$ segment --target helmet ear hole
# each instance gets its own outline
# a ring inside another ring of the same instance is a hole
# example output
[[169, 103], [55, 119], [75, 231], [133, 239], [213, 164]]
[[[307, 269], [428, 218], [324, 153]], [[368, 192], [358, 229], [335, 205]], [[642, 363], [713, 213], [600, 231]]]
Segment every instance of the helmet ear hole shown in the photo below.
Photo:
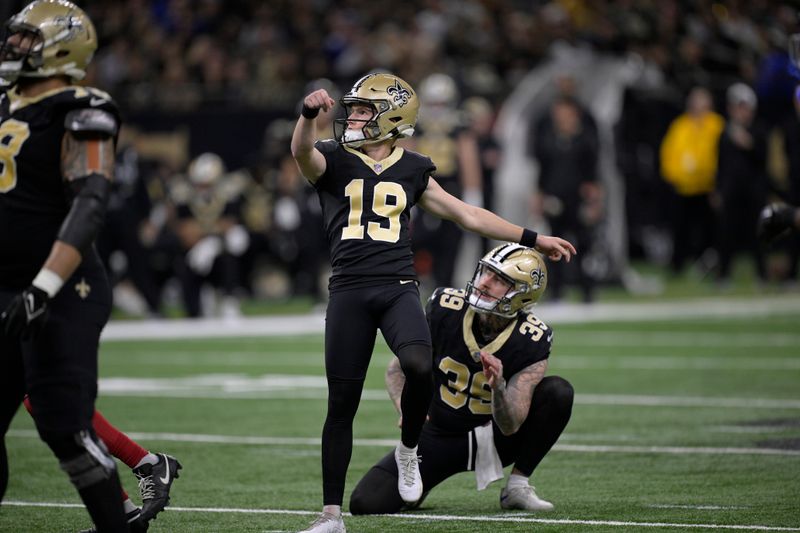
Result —
[[56, 57], [61, 58], [66, 56], [69, 55], [69, 51], [64, 50], [60, 50], [56, 53]]

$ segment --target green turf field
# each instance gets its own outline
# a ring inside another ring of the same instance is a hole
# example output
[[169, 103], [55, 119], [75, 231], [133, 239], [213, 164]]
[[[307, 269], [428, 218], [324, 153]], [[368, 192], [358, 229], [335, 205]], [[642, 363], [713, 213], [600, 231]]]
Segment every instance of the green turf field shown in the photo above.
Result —
[[[780, 316], [555, 325], [556, 339], [549, 372], [570, 379], [577, 393], [572, 419], [556, 448], [547, 456], [532, 478], [540, 495], [556, 504], [555, 512], [537, 515], [502, 511], [498, 504], [500, 481], [478, 493], [472, 474], [460, 474], [432, 492], [420, 511], [398, 517], [347, 517], [348, 532], [467, 532], [578, 531], [585, 532], [676, 531], [800, 531], [800, 313]], [[172, 453], [185, 466], [173, 489], [172, 507], [151, 524], [150, 532], [273, 532], [302, 530], [321, 505], [319, 438], [326, 407], [321, 335], [290, 337], [103, 342], [101, 361], [102, 391], [98, 406], [110, 420], [152, 450]], [[1, 532], [73, 532], [91, 525], [75, 493], [48, 450], [36, 437], [30, 417], [20, 412], [7, 439], [12, 478], [0, 518]], [[345, 500], [361, 474], [388, 451], [398, 435], [395, 413], [383, 389], [383, 373], [390, 355], [385, 345], [378, 344], [355, 426], [356, 443], [348, 477]], [[123, 464], [119, 467], [124, 486], [138, 499], [133, 476]]]

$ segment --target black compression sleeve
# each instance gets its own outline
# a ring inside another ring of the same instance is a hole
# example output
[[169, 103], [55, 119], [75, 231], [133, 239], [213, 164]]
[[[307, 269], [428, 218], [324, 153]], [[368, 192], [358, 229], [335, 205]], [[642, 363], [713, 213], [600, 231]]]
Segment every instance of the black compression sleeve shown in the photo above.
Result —
[[101, 174], [93, 173], [83, 178], [72, 180], [71, 185], [72, 189], [76, 192], [70, 210], [59, 231], [57, 239], [76, 247], [83, 256], [89, 248], [102, 227], [105, 219], [105, 214], [111, 187], [111, 181]]

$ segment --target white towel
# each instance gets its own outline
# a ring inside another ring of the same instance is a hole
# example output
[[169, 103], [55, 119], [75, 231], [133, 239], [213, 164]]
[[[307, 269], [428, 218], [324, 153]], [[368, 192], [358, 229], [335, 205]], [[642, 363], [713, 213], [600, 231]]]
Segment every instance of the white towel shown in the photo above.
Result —
[[491, 422], [473, 429], [477, 444], [477, 449], [475, 465], [475, 470], [477, 486], [477, 490], [484, 490], [491, 482], [504, 478], [502, 463], [494, 443], [493, 436], [493, 427]]

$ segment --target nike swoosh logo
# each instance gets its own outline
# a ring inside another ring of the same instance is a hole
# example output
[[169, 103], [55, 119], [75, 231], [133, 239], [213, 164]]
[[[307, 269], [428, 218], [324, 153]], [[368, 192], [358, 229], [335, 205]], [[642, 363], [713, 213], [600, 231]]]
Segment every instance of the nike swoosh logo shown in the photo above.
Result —
[[89, 102], [91, 106], [98, 106], [103, 104], [107, 102], [107, 100], [102, 98], [91, 98]]
[[547, 342], [552, 342], [553, 336], [552, 332], [547, 338]]
[[415, 281], [413, 280], [400, 280], [400, 284], [405, 284], [412, 283]]
[[164, 485], [169, 484], [170, 478], [170, 473], [169, 462], [167, 457], [165, 454], [161, 454], [164, 459], [166, 463], [166, 476], [164, 477], [159, 477], [159, 481], [161, 481]]
[[33, 294], [29, 293], [25, 295], [26, 310], [29, 317], [34, 314], [35, 308], [35, 300]]

